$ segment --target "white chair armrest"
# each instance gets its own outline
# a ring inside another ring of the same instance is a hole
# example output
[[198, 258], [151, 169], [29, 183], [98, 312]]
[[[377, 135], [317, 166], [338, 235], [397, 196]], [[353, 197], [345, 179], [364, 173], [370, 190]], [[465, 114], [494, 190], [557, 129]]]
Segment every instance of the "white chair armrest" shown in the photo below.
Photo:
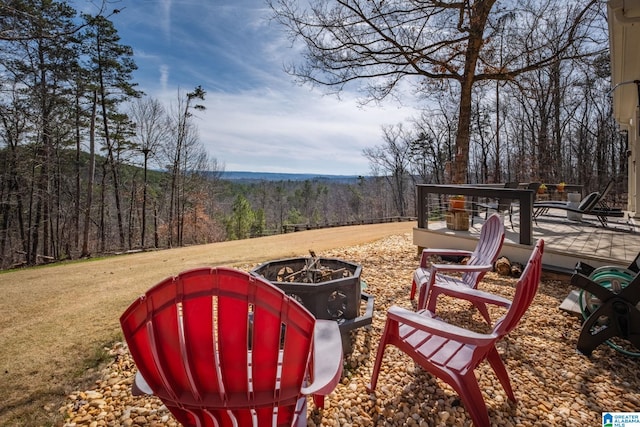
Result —
[[479, 264], [475, 265], [457, 264], [432, 264], [431, 269], [435, 272], [459, 272], [464, 273], [468, 272], [489, 271], [493, 269], [493, 264]]
[[427, 248], [423, 250], [421, 256], [420, 267], [426, 267], [427, 257], [436, 255], [440, 256], [453, 256], [464, 257], [473, 255], [471, 251], [455, 249], [439, 249], [435, 248], [431, 249]]
[[313, 379], [311, 383], [301, 389], [303, 394], [329, 395], [332, 392], [340, 381], [343, 367], [343, 351], [340, 331], [337, 322], [332, 320], [316, 320], [314, 334]]
[[132, 394], [135, 396], [146, 394], [153, 395], [153, 391], [139, 371], [137, 371], [134, 380], [132, 387]]

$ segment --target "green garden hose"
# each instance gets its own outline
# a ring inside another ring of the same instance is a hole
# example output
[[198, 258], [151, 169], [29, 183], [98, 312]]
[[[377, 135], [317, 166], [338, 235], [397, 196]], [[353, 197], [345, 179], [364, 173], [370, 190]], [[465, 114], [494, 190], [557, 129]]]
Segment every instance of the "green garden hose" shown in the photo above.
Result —
[[[622, 291], [633, 279], [636, 274], [631, 271], [626, 269], [612, 268], [600, 268], [593, 272], [588, 278], [592, 281], [616, 294]], [[579, 294], [579, 304], [582, 316], [586, 320], [601, 304], [600, 300], [592, 294], [582, 289]], [[640, 351], [636, 352], [627, 350], [616, 344], [610, 340], [604, 342], [616, 351], [631, 357], [640, 357]], [[604, 317], [597, 323], [598, 327], [607, 327], [609, 319]]]

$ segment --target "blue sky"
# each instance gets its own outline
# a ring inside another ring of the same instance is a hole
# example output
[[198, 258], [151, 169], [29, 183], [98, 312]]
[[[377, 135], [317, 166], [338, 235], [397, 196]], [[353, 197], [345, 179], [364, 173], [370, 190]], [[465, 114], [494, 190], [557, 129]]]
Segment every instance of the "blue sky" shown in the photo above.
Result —
[[122, 12], [111, 17], [121, 37], [121, 42], [132, 47], [137, 68], [134, 79], [145, 93], [161, 100], [167, 105], [176, 101], [179, 89], [183, 94], [200, 84], [206, 92], [206, 111], [198, 112], [197, 124], [201, 141], [210, 155], [218, 160], [229, 171], [243, 171], [355, 175], [369, 173], [369, 164], [362, 154], [363, 147], [382, 145], [381, 126], [396, 124], [416, 115], [416, 111], [391, 102], [385, 105], [360, 107], [355, 92], [344, 92], [340, 98], [323, 94], [321, 89], [296, 85], [292, 77], [283, 72], [283, 64], [297, 57], [281, 26], [268, 20], [270, 11], [262, 0], [121, 0], [112, 4]]

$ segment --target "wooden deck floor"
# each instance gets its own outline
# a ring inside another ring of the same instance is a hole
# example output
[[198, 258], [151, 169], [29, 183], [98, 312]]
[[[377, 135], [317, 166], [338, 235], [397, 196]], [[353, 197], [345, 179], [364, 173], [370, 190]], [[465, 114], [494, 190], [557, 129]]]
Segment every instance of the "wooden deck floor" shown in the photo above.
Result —
[[546, 244], [555, 249], [578, 255], [586, 254], [598, 258], [603, 258], [620, 261], [624, 264], [631, 262], [640, 251], [640, 236], [637, 232], [634, 222], [621, 219], [610, 219], [607, 228], [602, 227], [597, 219], [591, 216], [586, 216], [579, 222], [567, 219], [565, 211], [556, 211], [553, 216], [540, 217], [534, 227], [534, 239], [544, 238]]
[[[640, 251], [640, 231], [632, 220], [614, 218], [610, 220], [607, 228], [602, 227], [596, 217], [590, 216], [584, 216], [581, 221], [568, 220], [565, 210], [554, 210], [548, 215], [538, 218], [537, 224], [533, 223], [533, 234], [534, 242], [541, 238], [545, 239], [545, 264], [563, 269], [571, 268], [578, 261], [585, 261], [599, 265], [628, 265]], [[448, 237], [472, 239], [477, 240], [483, 222], [484, 214], [481, 218], [475, 217], [472, 225], [468, 232], [448, 230], [444, 221], [429, 223], [429, 232], [444, 234]], [[502, 253], [508, 257], [511, 252], [526, 249], [518, 244], [518, 216], [516, 212], [513, 217], [513, 229], [507, 216], [505, 220], [506, 238]], [[429, 244], [423, 244], [417, 238], [414, 230], [414, 240], [417, 245], [425, 247], [442, 247]], [[516, 255], [516, 259], [522, 258]]]

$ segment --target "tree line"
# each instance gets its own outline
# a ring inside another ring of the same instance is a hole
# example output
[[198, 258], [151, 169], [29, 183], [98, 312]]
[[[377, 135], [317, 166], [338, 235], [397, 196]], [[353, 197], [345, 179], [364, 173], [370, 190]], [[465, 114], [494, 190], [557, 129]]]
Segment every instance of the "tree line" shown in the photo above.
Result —
[[[2, 174], [0, 189], [0, 266], [5, 267], [17, 264], [33, 265], [44, 260], [81, 257], [137, 247], [170, 247], [191, 242], [185, 235], [190, 224], [203, 228], [210, 225], [198, 218], [212, 194], [208, 179], [203, 178], [199, 171], [218, 170], [215, 159], [211, 159], [199, 142], [194, 118], [207, 93], [199, 86], [189, 92], [178, 91], [175, 103], [167, 107], [139, 91], [131, 75], [136, 68], [132, 48], [123, 44], [111, 19], [119, 10], [108, 11], [104, 2], [95, 14], [79, 13], [65, 1], [30, 0], [2, 2], [0, 6], [0, 82], [2, 89], [0, 100], [0, 158]], [[155, 186], [149, 184], [151, 167], [163, 171]]]
[[[470, 183], [538, 182], [543, 183], [569, 183], [582, 185], [587, 192], [601, 190], [611, 178], [616, 181], [613, 193], [619, 206], [624, 208], [627, 196], [628, 142], [626, 133], [621, 133], [613, 117], [608, 54], [602, 54], [588, 61], [582, 60], [578, 63], [565, 62], [562, 66], [539, 70], [517, 85], [479, 86], [473, 96], [473, 123], [470, 130], [471, 148], [465, 182]], [[442, 97], [436, 107], [409, 121], [383, 127], [382, 143], [365, 149], [364, 154], [378, 175], [386, 177], [399, 213], [412, 212], [414, 188], [417, 183], [450, 184], [456, 144], [455, 95]]]
[[223, 167], [205, 151], [199, 139], [196, 121], [207, 92], [199, 86], [188, 92], [179, 91], [171, 106], [138, 91], [131, 75], [136, 68], [131, 47], [123, 45], [109, 14], [79, 15], [65, 2], [29, 1], [2, 4], [3, 28], [16, 28], [19, 32], [0, 31], [1, 81], [3, 91], [0, 100], [0, 268], [140, 249], [163, 248], [243, 238], [281, 232], [285, 223], [308, 223], [315, 224], [391, 216], [394, 212], [379, 195], [384, 191], [379, 180], [362, 178], [349, 183], [326, 181], [238, 183], [219, 179]]
[[[478, 183], [514, 181], [571, 182], [594, 188], [614, 176], [621, 182], [626, 172], [626, 138], [618, 133], [611, 114], [609, 55], [602, 47], [604, 15], [595, 2], [534, 1], [521, 8], [496, 7], [492, 1], [452, 3], [448, 9], [443, 2], [336, 1], [315, 10], [329, 13], [321, 19], [328, 31], [321, 40], [332, 44], [334, 50], [311, 44], [303, 66], [288, 69], [302, 79], [340, 89], [359, 79], [367, 82], [371, 100], [391, 95], [404, 77], [414, 78], [415, 89], [425, 97], [423, 114], [381, 129], [381, 144], [372, 143], [363, 153], [371, 165], [371, 176], [345, 181], [327, 180], [237, 182], [220, 179], [224, 166], [208, 153], [199, 140], [197, 118], [204, 113], [205, 90], [197, 85], [190, 91], [179, 90], [169, 106], [141, 92], [131, 76], [136, 67], [131, 47], [122, 44], [111, 18], [119, 10], [107, 11], [104, 3], [93, 15], [77, 12], [65, 1], [28, 0], [3, 2], [0, 6], [0, 197], [0, 268], [132, 250], [199, 244], [281, 232], [286, 224], [318, 224], [415, 215], [415, 184], [459, 182], [461, 146], [468, 137], [468, 168], [464, 168], [464, 182]], [[293, 34], [313, 28], [313, 15], [297, 16], [292, 1], [268, 2]], [[356, 31], [373, 22], [381, 22], [377, 42], [366, 39], [375, 33]], [[450, 40], [436, 40], [429, 27], [449, 29]], [[484, 32], [467, 24], [482, 11]], [[470, 93], [458, 83], [473, 74]], [[549, 13], [564, 4], [564, 14]], [[393, 49], [380, 42], [394, 40]], [[347, 10], [353, 19], [340, 19]]]

